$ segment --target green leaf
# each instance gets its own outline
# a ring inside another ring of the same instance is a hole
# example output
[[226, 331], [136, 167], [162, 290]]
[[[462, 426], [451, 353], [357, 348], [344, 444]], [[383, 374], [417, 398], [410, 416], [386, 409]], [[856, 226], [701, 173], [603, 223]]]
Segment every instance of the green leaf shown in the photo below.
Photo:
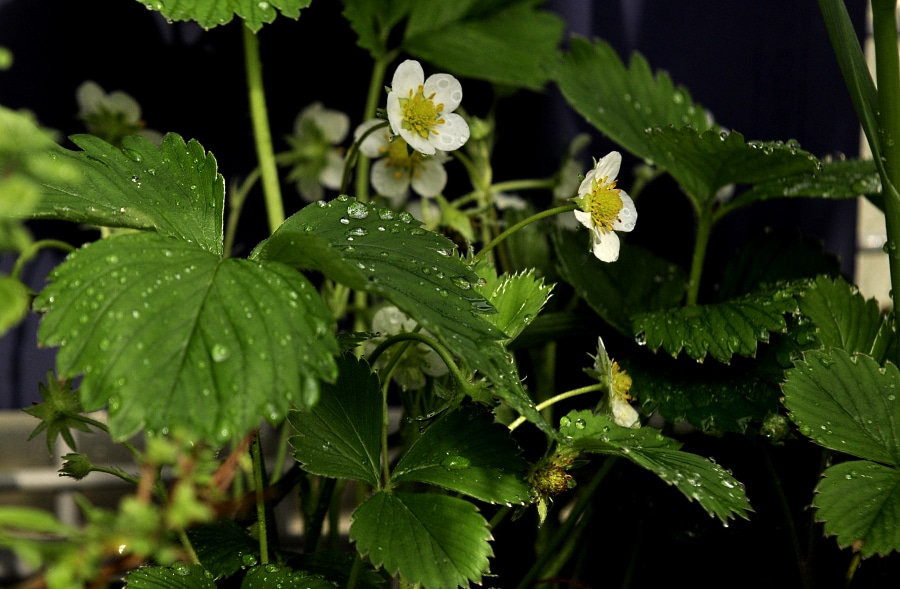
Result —
[[273, 563], [254, 567], [248, 570], [241, 585], [241, 589], [334, 589], [337, 585], [320, 577], [311, 575], [305, 572], [293, 570], [287, 567], [279, 567]]
[[855, 198], [861, 195], [881, 195], [881, 181], [874, 162], [870, 160], [836, 160], [821, 162], [821, 168], [813, 173], [807, 172], [794, 173], [757, 184], [750, 189], [738, 195], [729, 204], [729, 208], [735, 208], [756, 202], [776, 198], [814, 197], [836, 199]]
[[781, 393], [779, 385], [783, 370], [780, 366], [771, 367], [771, 360], [761, 364], [759, 359], [750, 360], [738, 357], [728, 366], [717, 363], [700, 364], [689, 358], [674, 359], [648, 355], [622, 359], [621, 363], [634, 381], [630, 393], [639, 400], [643, 413], [650, 415], [656, 410], [671, 423], [685, 420], [704, 432], [717, 435], [727, 432], [744, 433], [751, 422], [763, 420], [767, 414], [778, 410]]
[[816, 519], [823, 520], [826, 534], [837, 536], [838, 544], [842, 547], [851, 546], [865, 557], [876, 554], [884, 555], [900, 549], [900, 470], [867, 461], [849, 461], [828, 468], [817, 488], [813, 503], [818, 509]]
[[535, 90], [541, 89], [547, 81], [564, 28], [562, 20], [551, 12], [536, 9], [532, 0], [513, 2], [507, 0], [488, 2], [422, 2], [414, 3], [402, 45], [403, 49], [416, 57], [461, 76]]
[[259, 541], [253, 538], [237, 524], [230, 520], [224, 520], [208, 525], [194, 526], [187, 531], [187, 535], [203, 567], [215, 577], [231, 576], [244, 567], [253, 566], [258, 563], [259, 547]]
[[796, 231], [782, 230], [771, 230], [763, 233], [749, 240], [741, 246], [739, 253], [728, 262], [720, 286], [717, 291], [717, 298], [722, 301], [737, 298], [782, 281], [793, 281], [804, 278], [812, 279], [821, 274], [835, 276], [840, 274], [840, 263], [835, 255], [824, 252], [822, 243], [819, 239], [800, 235]]
[[471, 582], [480, 583], [482, 576], [488, 569], [488, 558], [492, 553], [489, 543], [490, 533], [486, 522], [474, 505], [464, 500], [443, 495], [378, 492], [357, 508], [352, 517], [350, 540], [356, 542], [360, 555], [367, 556], [374, 566], [383, 566], [392, 574], [399, 572], [407, 583], [419, 583], [426, 589], [465, 587]]
[[752, 356], [757, 352], [757, 342], [767, 342], [771, 332], [780, 332], [787, 328], [784, 315], [797, 311], [797, 303], [794, 298], [799, 286], [790, 286], [753, 293], [730, 301], [708, 305], [694, 305], [644, 314], [634, 318], [634, 330], [639, 340], [651, 350], [656, 351], [661, 347], [675, 358], [683, 349], [689, 357], [701, 360], [708, 354], [720, 362], [728, 363], [734, 354]]
[[162, 235], [184, 239], [213, 254], [222, 255], [223, 248], [224, 180], [218, 172], [215, 158], [193, 139], [187, 143], [178, 135], [170, 133], [165, 136], [160, 148], [138, 135], [123, 138], [123, 150], [90, 135], [77, 135], [70, 139], [84, 151], [70, 151], [59, 147], [47, 156], [57, 162], [65, 162], [80, 174], [65, 181], [54, 178], [44, 180], [41, 200], [31, 216], [38, 218], [55, 218], [79, 223], [157, 231]]
[[0, 299], [3, 303], [0, 307], [0, 337], [24, 319], [29, 309], [30, 303], [30, 293], [28, 288], [19, 280], [10, 276], [0, 275]]
[[567, 444], [578, 451], [621, 456], [654, 473], [669, 485], [673, 485], [689, 499], [697, 501], [705, 511], [725, 522], [736, 515], [745, 518], [751, 509], [744, 492], [743, 485], [715, 462], [680, 450], [680, 443], [664, 436], [653, 428], [632, 429], [619, 427], [608, 417], [583, 410], [572, 411], [560, 419], [560, 432]]
[[820, 275], [812, 286], [799, 301], [799, 307], [802, 314], [812, 320], [817, 329], [817, 336], [823, 347], [828, 348], [835, 347], [850, 353], [858, 352], [871, 355], [883, 323], [878, 304], [874, 298], [867, 300], [860, 294], [857, 288], [849, 284], [840, 277], [833, 281], [826, 277]]
[[570, 51], [564, 57], [555, 77], [559, 87], [569, 104], [592, 124], [616, 143], [637, 156], [658, 164], [669, 159], [661, 147], [644, 130], [657, 127], [692, 127], [695, 134], [711, 127], [703, 107], [693, 103], [689, 93], [685, 88], [675, 86], [667, 73], [659, 72], [655, 77], [646, 60], [640, 54], [634, 53], [627, 69], [610, 45], [602, 41], [591, 42], [577, 37], [572, 40]]
[[497, 314], [487, 316], [490, 321], [513, 340], [535, 319], [551, 295], [552, 285], [546, 286], [542, 278], [536, 278], [533, 271], [508, 275], [498, 276], [496, 270], [492, 265], [482, 264], [475, 268], [482, 280], [476, 288], [497, 310]]
[[254, 259], [275, 260], [300, 268], [320, 271], [330, 278], [347, 286], [383, 297], [419, 323], [469, 366], [482, 371], [498, 388], [496, 392], [514, 408], [547, 431], [551, 430], [524, 391], [500, 341], [508, 338], [484, 316], [497, 311], [473, 288], [480, 278], [456, 254], [455, 245], [443, 236], [426, 230], [406, 212], [396, 213], [389, 209], [341, 196], [332, 201], [312, 204], [290, 217], [270, 238], [259, 245], [250, 256]]
[[216, 585], [211, 574], [204, 570], [202, 566], [194, 565], [179, 564], [173, 567], [145, 567], [134, 570], [126, 577], [125, 589], [215, 589]]
[[872, 358], [863, 354], [852, 355], [843, 350], [833, 348], [809, 352], [787, 373], [783, 388], [785, 405], [801, 433], [822, 446], [896, 467], [900, 466], [900, 402], [896, 398], [900, 391], [900, 372], [895, 365], [888, 363], [883, 368]]
[[273, 22], [279, 12], [284, 16], [295, 19], [299, 17], [300, 10], [308, 6], [312, 0], [270, 0], [262, 2], [255, 0], [138, 0], [150, 9], [161, 12], [166, 19], [172, 21], [195, 21], [206, 30], [227, 23], [236, 15], [244, 20], [247, 27], [256, 32], [265, 24]]
[[665, 309], [678, 305], [684, 295], [685, 275], [679, 267], [639, 247], [623, 244], [618, 261], [611, 264], [602, 262], [593, 256], [589, 248], [590, 238], [586, 232], [560, 230], [553, 236], [558, 252], [559, 273], [601, 318], [627, 337], [633, 337], [632, 317], [641, 313]]
[[358, 45], [367, 50], [373, 58], [380, 58], [387, 50], [386, 43], [391, 29], [399, 22], [408, 15], [411, 0], [343, 0], [344, 9], [343, 13], [358, 36]]
[[319, 402], [311, 410], [291, 412], [289, 419], [297, 434], [289, 439], [295, 450], [293, 455], [309, 473], [331, 477], [362, 480], [379, 487], [380, 467], [381, 433], [383, 425], [383, 401], [378, 379], [365, 361], [356, 359], [351, 356], [343, 356], [338, 361], [338, 379], [336, 383], [323, 385], [323, 393]]
[[728, 133], [713, 129], [701, 132], [689, 127], [656, 127], [649, 131], [648, 138], [656, 147], [653, 160], [656, 165], [668, 171], [675, 179], [699, 209], [711, 202], [719, 189], [731, 184], [755, 184], [802, 173], [811, 174], [817, 171], [819, 163], [814, 156], [800, 149], [796, 142], [773, 142], [745, 141], [743, 135], [735, 131]]
[[222, 443], [257, 426], [260, 418], [280, 419], [292, 405], [310, 406], [317, 400], [320, 380], [331, 380], [336, 376], [333, 355], [337, 353], [332, 315], [306, 278], [278, 262], [220, 258], [188, 242], [145, 232], [105, 239], [74, 252], [51, 275], [52, 283], [35, 299], [35, 309], [45, 313], [38, 336], [43, 345], [60, 346], [57, 360], [60, 376], [72, 377], [84, 372], [80, 393], [86, 411], [109, 405], [111, 433], [121, 440], [145, 426], [153, 431], [178, 430]]
[[473, 407], [466, 407], [442, 415], [413, 445], [396, 466], [391, 476], [391, 482], [416, 481], [429, 483], [493, 503], [525, 503], [530, 500], [530, 488], [524, 482], [525, 461], [519, 456], [519, 449], [509, 435], [508, 429], [494, 422], [492, 414]]

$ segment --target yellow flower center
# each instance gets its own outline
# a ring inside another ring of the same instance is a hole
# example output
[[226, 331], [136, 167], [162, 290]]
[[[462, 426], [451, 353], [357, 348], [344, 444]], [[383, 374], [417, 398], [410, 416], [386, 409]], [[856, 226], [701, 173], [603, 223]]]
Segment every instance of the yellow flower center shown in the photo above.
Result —
[[630, 401], [631, 397], [628, 393], [632, 385], [632, 379], [623, 369], [622, 371], [616, 361], [612, 361], [612, 370], [613, 374], [612, 379], [612, 394], [626, 401]]
[[617, 219], [623, 205], [622, 199], [619, 195], [620, 190], [615, 188], [617, 180], [610, 182], [606, 176], [601, 181], [593, 180], [591, 191], [588, 196], [589, 202], [589, 210], [593, 225], [602, 231], [610, 233], [613, 229], [613, 224]]
[[415, 95], [410, 88], [409, 97], [399, 99], [403, 115], [402, 128], [409, 130], [423, 138], [428, 138], [430, 132], [437, 135], [438, 131], [433, 128], [437, 125], [444, 124], [442, 114], [444, 103], [435, 104], [433, 100], [435, 93], [425, 98], [424, 94], [423, 85], [419, 85]]

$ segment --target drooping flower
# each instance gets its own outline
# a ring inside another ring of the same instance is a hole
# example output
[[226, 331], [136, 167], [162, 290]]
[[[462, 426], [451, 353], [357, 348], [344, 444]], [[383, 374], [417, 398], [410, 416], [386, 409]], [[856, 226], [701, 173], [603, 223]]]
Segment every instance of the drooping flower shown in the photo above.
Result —
[[453, 112], [460, 104], [462, 97], [462, 88], [458, 80], [450, 74], [434, 74], [425, 79], [423, 67], [416, 60], [406, 60], [399, 65], [395, 71], [387, 101], [387, 113], [393, 133], [400, 136], [414, 149], [426, 155], [433, 155], [436, 150], [449, 151], [458, 149], [469, 139], [469, 126], [461, 116]]
[[162, 133], [145, 127], [145, 123], [141, 118], [141, 108], [139, 103], [130, 95], [122, 91], [105, 92], [103, 88], [95, 82], [89, 80], [82, 83], [76, 90], [76, 98], [79, 108], [78, 116], [85, 124], [89, 132], [114, 145], [120, 145], [122, 138], [128, 135], [141, 135], [157, 145], [162, 143]]
[[578, 196], [572, 199], [580, 209], [574, 211], [576, 219], [591, 231], [591, 249], [595, 257], [605, 262], [615, 262], [618, 258], [620, 246], [619, 239], [614, 231], [629, 232], [635, 227], [637, 212], [631, 197], [623, 190], [616, 188], [617, 177], [621, 164], [621, 156], [619, 152], [613, 151], [597, 161], [595, 167], [587, 173], [578, 190]]
[[[392, 377], [395, 382], [405, 389], [422, 389], [426, 383], [425, 375], [436, 377], [448, 374], [448, 369], [438, 354], [430, 347], [421, 343], [413, 343], [404, 353], [394, 370]], [[366, 354], [371, 353], [379, 343], [389, 336], [412, 331], [417, 327], [418, 323], [406, 315], [395, 306], [387, 306], [378, 310], [373, 317], [372, 328], [379, 336], [368, 342], [366, 346]], [[428, 332], [423, 330], [421, 334], [428, 335]]]
[[593, 369], [586, 369], [586, 372], [604, 384], [608, 394], [602, 404], [618, 426], [629, 428], [640, 428], [640, 421], [638, 411], [629, 403], [632, 399], [629, 393], [632, 385], [632, 379], [615, 361], [610, 358], [605, 349], [602, 339], [598, 338], [598, 351], [594, 359]]
[[[434, 155], [427, 156], [417, 151], [410, 152], [407, 142], [401, 136], [391, 136], [390, 129], [386, 127], [372, 132], [360, 143], [360, 151], [369, 158], [378, 158], [372, 166], [370, 180], [378, 193], [391, 199], [395, 206], [402, 204], [408, 195], [409, 188], [424, 197], [433, 197], [441, 193], [446, 185], [447, 175], [444, 166], [447, 156], [443, 151], [435, 151]], [[375, 119], [359, 125], [354, 135], [356, 140], [382, 121]]]
[[337, 191], [341, 185], [344, 167], [343, 152], [335, 146], [339, 144], [347, 137], [349, 129], [349, 117], [343, 112], [325, 108], [320, 102], [314, 102], [303, 109], [296, 118], [294, 126], [294, 134], [287, 138], [292, 147], [289, 158], [292, 168], [287, 180], [296, 181], [298, 191], [303, 199], [310, 202], [323, 199], [325, 187]]

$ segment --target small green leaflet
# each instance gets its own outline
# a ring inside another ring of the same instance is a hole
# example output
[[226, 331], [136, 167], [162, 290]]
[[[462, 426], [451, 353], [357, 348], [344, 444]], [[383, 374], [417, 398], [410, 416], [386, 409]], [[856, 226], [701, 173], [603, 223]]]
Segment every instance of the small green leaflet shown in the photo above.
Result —
[[499, 277], [494, 267], [486, 263], [478, 266], [476, 271], [484, 282], [475, 288], [497, 309], [498, 314], [486, 316], [496, 327], [509, 336], [510, 340], [515, 339], [537, 316], [551, 295], [552, 285], [546, 286], [542, 278], [536, 278], [533, 270]]
[[374, 566], [383, 566], [391, 575], [399, 572], [408, 583], [421, 585], [426, 589], [443, 589], [469, 586], [470, 582], [481, 583], [482, 575], [487, 571], [492, 551], [489, 543], [490, 535], [487, 522], [471, 502], [444, 495], [417, 493], [393, 493], [379, 491], [356, 509], [352, 517], [350, 536], [362, 556], [366, 555]]
[[247, 27], [256, 32], [265, 24], [273, 22], [279, 12], [284, 16], [295, 19], [299, 17], [300, 10], [309, 6], [311, 0], [270, 0], [266, 1], [250, 0], [138, 0], [150, 9], [158, 11], [170, 21], [182, 21], [193, 20], [206, 30], [230, 22], [235, 15], [243, 19]]
[[134, 570], [126, 577], [125, 589], [216, 589], [216, 584], [211, 574], [198, 565], [189, 565], [180, 563], [172, 567], [145, 567]]
[[57, 360], [60, 376], [71, 377], [84, 373], [80, 394], [86, 411], [109, 406], [111, 432], [121, 440], [144, 427], [157, 431], [182, 429], [205, 440], [223, 442], [257, 427], [261, 417], [276, 420], [284, 416], [292, 405], [310, 406], [318, 399], [319, 380], [332, 380], [337, 375], [333, 357], [337, 352], [333, 317], [307, 278], [278, 262], [223, 259], [188, 242], [152, 233], [139, 233], [104, 239], [74, 252], [51, 275], [52, 283], [35, 299], [35, 310], [45, 313], [38, 336], [43, 345], [60, 346]]
[[783, 386], [784, 402], [800, 432], [822, 446], [865, 459], [838, 464], [825, 470], [814, 503], [820, 509], [817, 516], [825, 522], [825, 532], [836, 537], [841, 546], [851, 545], [865, 556], [900, 550], [897, 516], [900, 511], [900, 399], [900, 372], [894, 364], [887, 363], [883, 368], [871, 357], [860, 354], [852, 355], [840, 348], [811, 351], [788, 372]]
[[708, 305], [694, 305], [639, 315], [634, 318], [634, 330], [639, 341], [655, 352], [661, 347], [675, 358], [683, 349], [689, 357], [701, 360], [708, 354], [720, 362], [728, 363], [734, 354], [749, 356], [756, 354], [758, 341], [768, 342], [770, 332], [780, 332], [786, 329], [784, 315], [798, 311], [794, 296], [799, 286], [789, 286], [754, 293], [729, 301]]
[[296, 434], [290, 441], [295, 450], [293, 455], [303, 466], [306, 471], [323, 476], [361, 480], [378, 487], [380, 480], [381, 433], [383, 425], [383, 398], [380, 390], [378, 377], [372, 372], [368, 364], [351, 356], [343, 356], [338, 361], [338, 378], [337, 383], [324, 385], [320, 401], [312, 409], [292, 412], [289, 417]]
[[215, 158], [193, 139], [187, 143], [178, 135], [169, 133], [159, 148], [139, 135], [123, 138], [123, 150], [90, 135], [76, 135], [70, 139], [84, 151], [71, 151], [58, 147], [46, 155], [53, 161], [66, 163], [79, 173], [73, 177], [53, 178], [43, 180], [42, 198], [30, 216], [38, 218], [52, 218], [101, 226], [151, 230], [194, 243], [205, 251], [219, 255], [223, 253], [224, 180], [218, 172]]
[[743, 485], [716, 463], [696, 455], [680, 451], [680, 442], [664, 436], [655, 429], [647, 427], [637, 429], [623, 428], [604, 415], [594, 415], [589, 410], [572, 411], [560, 419], [560, 432], [566, 445], [583, 452], [621, 456], [654, 473], [669, 485], [673, 485], [689, 499], [697, 501], [703, 509], [723, 522], [735, 516], [746, 518], [751, 509], [744, 492]]
[[416, 481], [429, 483], [493, 503], [527, 503], [531, 497], [530, 487], [524, 483], [525, 461], [519, 456], [519, 450], [509, 435], [508, 429], [493, 422], [492, 414], [474, 407], [464, 407], [444, 414], [422, 434], [395, 467], [391, 477], [391, 482]]

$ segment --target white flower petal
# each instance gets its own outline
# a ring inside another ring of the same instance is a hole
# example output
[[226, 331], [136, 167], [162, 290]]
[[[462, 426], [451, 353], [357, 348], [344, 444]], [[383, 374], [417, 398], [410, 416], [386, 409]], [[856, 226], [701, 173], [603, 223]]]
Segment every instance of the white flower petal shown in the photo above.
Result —
[[402, 130], [403, 114], [402, 108], [398, 98], [402, 97], [398, 91], [393, 91], [388, 94], [386, 109], [391, 129], [394, 135], [400, 135]]
[[330, 144], [335, 145], [342, 142], [346, 137], [349, 131], [350, 119], [345, 113], [336, 110], [328, 109], [322, 109], [315, 118], [315, 122], [322, 132], [324, 137]]
[[424, 197], [433, 197], [441, 194], [447, 182], [447, 174], [443, 165], [434, 158], [429, 158], [421, 162], [412, 176], [411, 181], [412, 188], [415, 192]]
[[454, 113], [448, 113], [443, 116], [444, 124], [440, 125], [436, 127], [437, 133], [429, 135], [429, 141], [434, 147], [443, 151], [450, 151], [458, 149], [464, 145], [469, 138], [470, 132], [468, 125], [462, 117]]
[[102, 87], [95, 82], [89, 80], [81, 84], [76, 91], [76, 100], [79, 106], [79, 115], [84, 116], [84, 115], [98, 111], [103, 104], [105, 93]]
[[405, 170], [400, 170], [398, 174], [398, 168], [390, 167], [387, 159], [382, 159], [375, 162], [372, 167], [370, 179], [372, 184], [379, 194], [391, 198], [406, 198], [410, 182], [409, 173]]
[[592, 219], [590, 213], [586, 212], [577, 209], [573, 211], [574, 215], [578, 222], [588, 229], [593, 231], [593, 224]]
[[444, 104], [443, 112], [448, 113], [452, 112], [460, 105], [462, 98], [462, 87], [460, 83], [454, 76], [445, 73], [430, 75], [425, 82], [423, 88], [423, 93], [425, 97], [430, 97], [434, 95], [432, 100], [436, 104]]
[[626, 192], [620, 190], [619, 195], [622, 200], [623, 206], [613, 224], [613, 229], [617, 231], [629, 232], [633, 230], [637, 219], [637, 211], [632, 199]]
[[392, 93], [399, 93], [399, 96], [405, 98], [409, 96], [409, 90], [416, 92], [419, 85], [424, 85], [424, 71], [420, 63], [414, 60], [406, 60], [398, 65], [393, 76], [391, 87]]
[[343, 178], [344, 168], [344, 159], [339, 151], [335, 149], [328, 152], [325, 166], [320, 173], [318, 179], [321, 184], [327, 188], [334, 190], [340, 189]]
[[422, 372], [430, 376], [437, 377], [447, 374], [449, 369], [434, 349], [424, 345], [420, 345], [419, 350], [421, 354], [420, 358], [422, 362], [421, 367]]
[[398, 134], [407, 142], [409, 146], [423, 154], [428, 155], [434, 155], [436, 146], [432, 144], [432, 142], [436, 136], [431, 134], [427, 139], [420, 136], [420, 135], [409, 130], [400, 128]]
[[[359, 150], [366, 156], [372, 158], [381, 157], [387, 154], [389, 147], [389, 142], [391, 135], [389, 127], [386, 126], [367, 135], [360, 145]], [[361, 137], [373, 127], [386, 122], [381, 119], [372, 119], [359, 125], [354, 132], [354, 142]]]
[[609, 182], [617, 178], [620, 169], [622, 158], [620, 153], [616, 151], [612, 151], [598, 161], [593, 171], [593, 177], [599, 181], [603, 180], [603, 178], [607, 178]]
[[395, 306], [390, 305], [381, 308], [375, 314], [372, 321], [372, 330], [384, 336], [394, 335], [403, 332], [410, 332], [417, 326], [416, 322], [401, 311]]
[[639, 417], [638, 413], [626, 400], [617, 398], [614, 394], [610, 398], [610, 407], [615, 423], [621, 427], [632, 428], [640, 427]]
[[493, 202], [496, 207], [501, 210], [525, 210], [527, 207], [527, 201], [519, 195], [513, 194], [509, 194], [500, 192], [493, 195]]
[[301, 197], [305, 202], [312, 202], [320, 200], [324, 197], [324, 190], [322, 186], [319, 182], [318, 178], [300, 177], [297, 181], [297, 189]]
[[614, 232], [603, 233], [599, 230], [594, 230], [591, 232], [592, 238], [592, 251], [594, 256], [600, 260], [606, 262], [615, 262], [618, 258], [619, 254], [620, 244], [618, 236]]

